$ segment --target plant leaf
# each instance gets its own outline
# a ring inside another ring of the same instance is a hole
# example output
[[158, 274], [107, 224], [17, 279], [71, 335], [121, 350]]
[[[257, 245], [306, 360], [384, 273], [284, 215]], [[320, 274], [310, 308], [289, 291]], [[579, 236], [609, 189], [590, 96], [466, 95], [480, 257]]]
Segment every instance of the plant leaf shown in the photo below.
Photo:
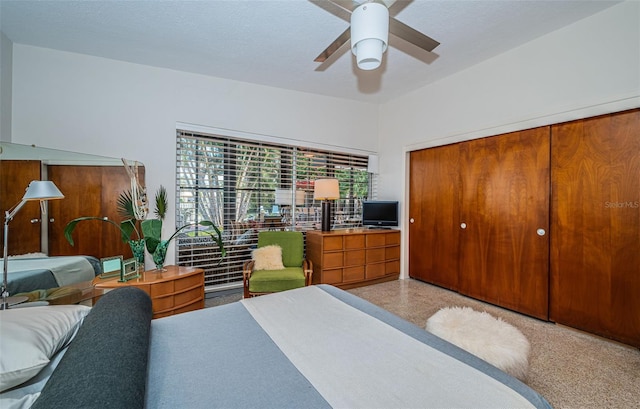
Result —
[[[82, 221], [92, 220], [96, 220], [100, 221], [107, 222], [113, 225], [121, 231], [121, 237], [123, 237], [126, 233], [117, 223], [111, 220], [106, 217], [93, 217], [90, 216], [86, 217], [82, 217], [71, 220], [65, 227], [64, 231], [64, 235], [67, 240], [70, 244], [70, 245], [74, 246], [74, 242], [72, 236], [74, 230], [78, 223]], [[123, 241], [127, 241], [125, 238]]]
[[136, 220], [134, 219], [127, 219], [129, 220], [125, 220], [120, 223], [120, 227], [122, 231], [121, 237], [124, 242], [128, 241], [132, 238], [131, 237], [132, 234], [135, 230], [137, 238], [140, 239], [140, 235], [135, 225]]
[[162, 220], [154, 219], [146, 219], [141, 222], [141, 226], [144, 239], [149, 253], [153, 254], [157, 246], [161, 242], [162, 224]]
[[130, 219], [135, 219], [135, 214], [133, 208], [133, 200], [131, 190], [121, 192], [117, 200], [117, 211], [120, 216]]
[[161, 220], [164, 220], [168, 206], [167, 193], [165, 188], [161, 185], [158, 190], [155, 197], [155, 207], [156, 205], [155, 212], [156, 216]]

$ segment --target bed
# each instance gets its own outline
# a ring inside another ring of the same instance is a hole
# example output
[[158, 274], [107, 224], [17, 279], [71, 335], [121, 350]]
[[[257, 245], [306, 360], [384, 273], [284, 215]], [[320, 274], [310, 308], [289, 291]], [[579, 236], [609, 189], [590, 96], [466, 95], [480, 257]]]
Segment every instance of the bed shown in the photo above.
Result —
[[[408, 322], [345, 291], [326, 285], [318, 285], [255, 298], [151, 321], [151, 303], [146, 294], [134, 288], [123, 288], [109, 292], [91, 309], [70, 344], [54, 354], [45, 368], [31, 380], [12, 388], [0, 395], [0, 406], [28, 402], [20, 407], [47, 408], [177, 408], [249, 407], [272, 408], [385, 407], [490, 407], [551, 408], [545, 399], [526, 385], [468, 353]], [[42, 391], [33, 390], [36, 383]]]
[[[48, 257], [44, 255], [30, 255], [28, 256], [14, 256], [8, 258], [8, 290], [11, 295], [43, 289], [48, 289], [93, 280], [101, 271], [100, 261], [96, 258], [91, 256], [62, 256]], [[0, 264], [4, 260], [0, 258]]]

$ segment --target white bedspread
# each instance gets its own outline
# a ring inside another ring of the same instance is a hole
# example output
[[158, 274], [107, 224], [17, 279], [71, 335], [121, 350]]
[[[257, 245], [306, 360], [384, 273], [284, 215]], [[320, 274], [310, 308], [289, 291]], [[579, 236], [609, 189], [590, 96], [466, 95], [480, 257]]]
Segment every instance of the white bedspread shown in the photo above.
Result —
[[441, 352], [350, 306], [313, 286], [281, 293], [278, 297], [264, 296], [242, 301], [245, 307], [287, 357], [312, 384], [330, 405], [337, 408], [359, 408], [423, 407], [427, 401], [430, 407], [519, 408], [532, 408], [531, 403], [508, 387], [489, 376]]
[[86, 258], [78, 256], [59, 256], [59, 257], [12, 259], [8, 259], [8, 275], [13, 272], [33, 270], [50, 270], [59, 286], [67, 285], [85, 281], [91, 281], [95, 276], [94, 268]]

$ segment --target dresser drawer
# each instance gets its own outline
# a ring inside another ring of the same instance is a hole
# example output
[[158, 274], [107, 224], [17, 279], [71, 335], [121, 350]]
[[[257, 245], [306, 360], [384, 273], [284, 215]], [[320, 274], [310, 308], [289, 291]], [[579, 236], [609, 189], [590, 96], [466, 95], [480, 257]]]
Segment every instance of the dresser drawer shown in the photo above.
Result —
[[348, 266], [365, 265], [365, 250], [353, 250], [344, 252], [344, 266]]
[[395, 259], [399, 259], [400, 257], [400, 247], [398, 246], [392, 246], [394, 247], [389, 247], [385, 248], [385, 258], [386, 260]]
[[353, 267], [347, 267], [343, 269], [343, 282], [359, 281], [365, 279], [365, 265]]
[[385, 263], [376, 263], [374, 264], [367, 264], [366, 267], [365, 272], [365, 276], [368, 280], [369, 279], [385, 276]]
[[343, 248], [343, 243], [342, 236], [331, 236], [327, 237], [323, 237], [323, 251], [342, 250]]
[[338, 284], [342, 282], [342, 269], [333, 269], [329, 270], [323, 270], [322, 275], [322, 283], [333, 284]]
[[392, 232], [394, 233], [389, 233], [385, 234], [385, 244], [388, 245], [399, 245], [400, 243], [400, 233], [398, 232]]
[[189, 289], [198, 286], [203, 286], [204, 284], [203, 276], [199, 275], [192, 276], [186, 277], [174, 281], [174, 292], [178, 292], [185, 289]]
[[365, 236], [366, 235], [363, 234], [359, 235], [350, 235], [344, 236], [344, 249], [363, 249], [365, 246]]
[[326, 253], [322, 255], [322, 268], [324, 269], [329, 268], [342, 267], [343, 263], [343, 252], [332, 252], [330, 253]]
[[151, 285], [151, 292], [150, 294], [152, 298], [154, 298], [165, 295], [171, 295], [174, 291], [174, 281], [168, 281], [156, 283]]
[[195, 300], [201, 300], [204, 296], [204, 288], [199, 286], [188, 291], [177, 293], [174, 297], [173, 307], [178, 307], [185, 304], [191, 303]]
[[380, 247], [385, 245], [385, 234], [382, 234], [377, 233], [373, 234], [368, 234], [366, 237], [366, 246], [367, 248], [372, 247]]
[[370, 263], [384, 261], [385, 259], [385, 248], [378, 248], [374, 249], [367, 249], [366, 252], [366, 264]]
[[389, 261], [385, 263], [385, 274], [399, 274], [400, 270], [400, 263], [399, 259], [394, 261]]

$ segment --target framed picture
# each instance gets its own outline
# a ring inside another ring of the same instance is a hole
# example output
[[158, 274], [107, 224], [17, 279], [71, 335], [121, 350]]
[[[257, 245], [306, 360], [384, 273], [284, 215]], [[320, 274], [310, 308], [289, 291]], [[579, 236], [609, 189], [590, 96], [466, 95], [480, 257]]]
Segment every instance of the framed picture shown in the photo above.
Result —
[[102, 273], [100, 274], [100, 278], [107, 278], [119, 276], [121, 275], [123, 264], [123, 256], [115, 256], [113, 257], [101, 258], [100, 261], [101, 261]]
[[138, 264], [137, 260], [135, 258], [131, 258], [123, 261], [123, 265], [120, 276], [120, 282], [125, 282], [132, 279], [139, 277], [139, 273]]

